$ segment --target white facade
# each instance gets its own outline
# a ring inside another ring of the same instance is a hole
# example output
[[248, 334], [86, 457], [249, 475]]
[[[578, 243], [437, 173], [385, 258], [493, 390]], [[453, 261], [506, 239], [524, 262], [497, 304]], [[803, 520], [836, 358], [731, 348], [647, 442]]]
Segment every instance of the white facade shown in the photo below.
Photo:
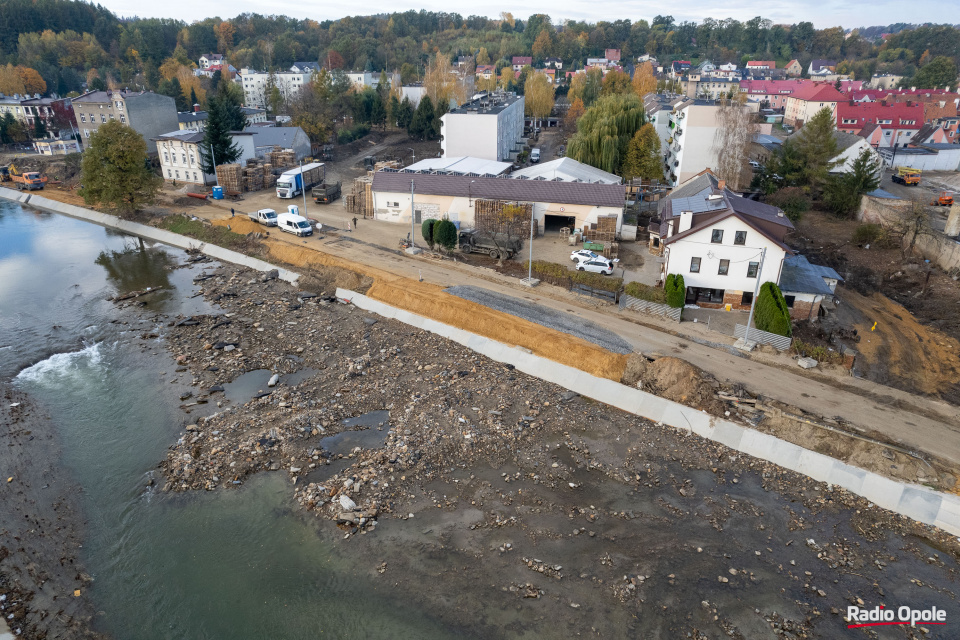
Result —
[[498, 161], [511, 161], [519, 149], [523, 134], [524, 112], [524, 97], [510, 94], [495, 94], [470, 101], [441, 117], [441, 147], [443, 156], [469, 156]]
[[371, 72], [358, 72], [360, 73], [350, 72], [345, 74], [354, 86], [361, 90], [366, 87], [376, 87], [379, 83], [380, 74]]
[[854, 163], [864, 149], [868, 149], [871, 153], [872, 159], [881, 160], [877, 151], [866, 139], [860, 138], [853, 144], [847, 148], [831, 160], [837, 164], [831, 170], [832, 173], [848, 173], [852, 171]]
[[156, 138], [157, 151], [164, 180], [203, 185], [209, 184], [217, 179], [214, 175], [204, 173], [200, 167], [201, 161], [199, 149], [199, 143], [202, 139], [202, 135], [192, 131], [179, 131]]
[[719, 155], [713, 145], [718, 125], [719, 105], [697, 105], [691, 101], [680, 105], [670, 116], [666, 138], [662, 140], [665, 153], [665, 175], [672, 186], [676, 186], [685, 182], [705, 169], [717, 167]]
[[305, 84], [309, 83], [314, 75], [312, 71], [306, 73], [284, 72], [270, 74], [244, 68], [239, 75], [239, 80], [244, 92], [246, 104], [259, 109], [266, 109], [269, 97], [271, 80], [279, 90], [284, 99], [289, 99], [297, 95]]
[[404, 98], [408, 99], [413, 106], [417, 107], [424, 94], [424, 87], [416, 85], [405, 85], [401, 87], [401, 95], [400, 99], [401, 103]]
[[[762, 250], [766, 250], [759, 284], [778, 281], [786, 253], [784, 249], [753, 228], [734, 216], [729, 216], [708, 227], [704, 228], [676, 241], [665, 244], [665, 261], [662, 267], [661, 280], [671, 273], [682, 275], [686, 287], [753, 293], [758, 278], [748, 276], [752, 263], [758, 263], [754, 266], [758, 271]], [[744, 245], [735, 244], [738, 231], [745, 232]], [[714, 230], [722, 231], [721, 243], [712, 242]], [[680, 225], [676, 233], [683, 233], [684, 214], [681, 214]], [[721, 275], [722, 261], [726, 261], [726, 275]], [[695, 258], [699, 258], [699, 267], [695, 263]]]

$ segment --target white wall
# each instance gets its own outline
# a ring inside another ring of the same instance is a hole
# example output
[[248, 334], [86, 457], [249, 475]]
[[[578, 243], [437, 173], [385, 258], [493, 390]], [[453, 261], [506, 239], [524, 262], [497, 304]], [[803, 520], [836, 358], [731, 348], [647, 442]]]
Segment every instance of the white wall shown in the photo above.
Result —
[[170, 140], [162, 140], [156, 143], [163, 179], [170, 181], [174, 180], [202, 185], [215, 181], [215, 176], [204, 173], [200, 167], [201, 161], [197, 144]]
[[893, 167], [906, 167], [928, 171], [956, 171], [960, 170], [960, 145], [955, 149], [939, 149], [937, 155], [919, 155], [898, 153], [893, 160]]
[[[757, 279], [746, 277], [749, 262], [760, 262], [761, 248], [767, 248], [760, 282], [778, 282], [785, 251], [764, 236], [732, 215], [710, 228], [701, 230], [673, 243], [666, 244], [667, 261], [664, 265], [663, 277], [669, 273], [682, 274], [686, 287], [695, 287], [753, 292]], [[710, 243], [713, 228], [724, 230], [723, 240], [721, 244]], [[739, 229], [747, 232], [745, 246], [734, 245], [735, 233]], [[727, 276], [718, 275], [721, 258], [731, 260]], [[701, 257], [700, 273], [690, 273], [690, 267], [692, 257]]]
[[876, 151], [865, 139], [861, 139], [842, 152], [842, 153], [833, 159], [837, 163], [831, 172], [836, 173], [847, 173], [853, 170], [853, 164], [864, 148], [871, 150], [873, 159], [879, 160], [879, 155]]
[[441, 119], [441, 148], [444, 157], [472, 156], [495, 161], [511, 161], [510, 154], [516, 144], [522, 137], [524, 117], [524, 101], [522, 97], [498, 113], [447, 113]]

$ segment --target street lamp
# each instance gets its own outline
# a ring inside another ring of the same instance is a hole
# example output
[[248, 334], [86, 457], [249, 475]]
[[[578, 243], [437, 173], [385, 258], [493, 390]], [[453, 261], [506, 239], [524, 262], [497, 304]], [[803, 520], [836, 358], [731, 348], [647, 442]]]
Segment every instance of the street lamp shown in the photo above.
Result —
[[749, 314], [744, 337], [744, 347], [749, 341], [749, 333], [753, 318], [754, 312], [757, 302], [761, 277], [766, 251], [766, 247], [762, 248], [759, 266], [756, 276], [756, 281], [754, 294]]
[[474, 184], [476, 180], [471, 180], [468, 186], [468, 207], [472, 207], [472, 184]]
[[408, 148], [408, 150], [410, 150], [412, 155], [412, 159], [411, 164], [415, 164], [416, 160], [415, 162], [416, 155], [415, 157], [415, 150], [412, 148]]

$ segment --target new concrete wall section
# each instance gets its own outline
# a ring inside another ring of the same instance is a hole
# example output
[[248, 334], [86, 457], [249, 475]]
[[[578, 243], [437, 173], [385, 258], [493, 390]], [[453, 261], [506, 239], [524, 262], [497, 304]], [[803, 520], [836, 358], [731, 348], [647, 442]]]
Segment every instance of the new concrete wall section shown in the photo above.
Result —
[[622, 384], [593, 376], [584, 372], [529, 353], [523, 350], [388, 305], [353, 291], [338, 288], [336, 296], [360, 308], [448, 338], [496, 361], [512, 364], [518, 370], [636, 415], [712, 440], [749, 455], [769, 461], [817, 480], [842, 487], [869, 500], [878, 506], [960, 536], [960, 497], [943, 493], [921, 486], [896, 481], [774, 437]]
[[295, 284], [299, 277], [298, 273], [277, 267], [269, 263], [219, 246], [207, 244], [191, 238], [146, 225], [124, 220], [114, 216], [45, 198], [34, 193], [24, 193], [0, 187], [0, 198], [18, 202], [24, 205], [80, 219], [140, 237], [183, 249], [191, 249], [196, 248], [206, 255], [219, 260], [244, 266], [263, 272], [277, 269], [280, 279]]

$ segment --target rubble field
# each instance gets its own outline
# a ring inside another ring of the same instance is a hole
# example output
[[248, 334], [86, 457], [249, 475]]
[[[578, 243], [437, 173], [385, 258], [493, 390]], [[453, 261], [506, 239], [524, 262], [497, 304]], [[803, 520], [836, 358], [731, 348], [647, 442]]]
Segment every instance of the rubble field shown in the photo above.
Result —
[[[239, 491], [258, 473], [276, 473], [288, 477], [293, 504], [316, 521], [320, 538], [354, 546], [359, 569], [383, 578], [384, 589], [428, 609], [467, 637], [570, 636], [848, 638], [843, 616], [848, 604], [894, 600], [955, 608], [958, 539], [875, 507], [853, 494], [609, 407], [517, 371], [432, 334], [364, 312], [334, 299], [332, 273], [308, 276], [299, 290], [270, 276], [220, 265], [202, 277], [203, 294], [223, 311], [213, 316], [167, 319], [166, 343], [195, 390], [184, 394], [185, 429], [160, 465], [164, 491]], [[743, 389], [721, 389], [680, 359], [630, 357], [624, 381], [709, 411], [762, 421], [751, 409], [735, 410], [752, 399]], [[880, 637], [940, 637], [914, 629]], [[239, 384], [252, 371], [262, 376], [255, 386]]]

